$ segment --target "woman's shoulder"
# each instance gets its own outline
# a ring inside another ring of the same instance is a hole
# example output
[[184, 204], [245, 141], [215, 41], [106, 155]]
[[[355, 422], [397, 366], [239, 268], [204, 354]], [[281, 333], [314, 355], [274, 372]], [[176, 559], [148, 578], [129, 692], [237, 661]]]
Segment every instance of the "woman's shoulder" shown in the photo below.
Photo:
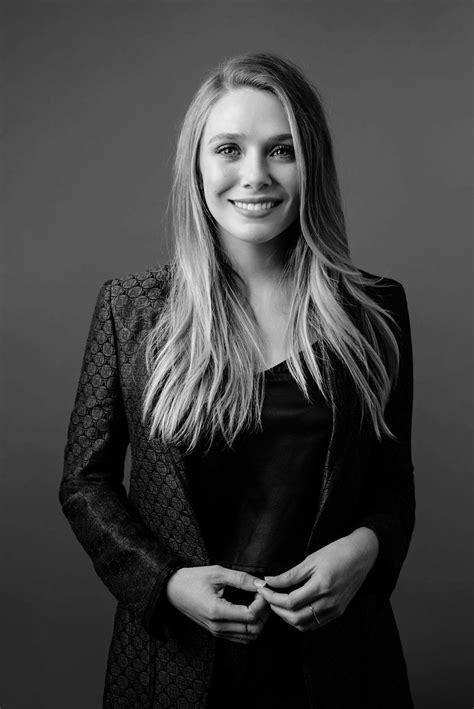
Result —
[[374, 274], [362, 269], [358, 268], [357, 270], [362, 277], [363, 282], [366, 287], [371, 288], [387, 288], [398, 289], [403, 288], [402, 284], [397, 280], [393, 278], [386, 276], [378, 275]]
[[103, 307], [110, 308], [115, 318], [125, 323], [140, 319], [148, 313], [156, 314], [164, 303], [169, 292], [172, 269], [172, 264], [166, 264], [138, 272], [132, 272], [106, 280], [100, 288], [96, 307]]
[[172, 265], [168, 263], [137, 272], [131, 272], [124, 275], [108, 279], [103, 286], [110, 289], [110, 296], [112, 305], [116, 308], [120, 308], [126, 306], [140, 308], [154, 305], [165, 298], [169, 290], [170, 279], [172, 270]]
[[360, 284], [370, 297], [379, 302], [386, 308], [391, 304], [401, 301], [406, 301], [405, 289], [401, 282], [391, 277], [374, 274], [359, 268], [357, 270], [361, 278]]
[[398, 326], [404, 329], [409, 329], [409, 315], [407, 299], [405, 289], [401, 282], [393, 278], [386, 276], [377, 275], [361, 269], [357, 269], [361, 277], [361, 284], [368, 297], [385, 311], [389, 313], [395, 320]]
[[171, 274], [172, 265], [168, 263], [154, 267], [151, 267], [145, 270], [137, 272], [131, 272], [107, 280], [116, 291], [119, 290], [124, 293], [129, 293], [133, 296], [137, 288], [147, 292], [151, 289], [158, 287], [163, 287], [167, 285]]

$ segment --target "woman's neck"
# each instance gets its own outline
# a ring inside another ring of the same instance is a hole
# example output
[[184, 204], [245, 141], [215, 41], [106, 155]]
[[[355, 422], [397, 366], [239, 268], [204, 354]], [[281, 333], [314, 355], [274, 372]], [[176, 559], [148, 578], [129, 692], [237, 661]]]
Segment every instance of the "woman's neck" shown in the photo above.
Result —
[[224, 248], [233, 268], [243, 281], [247, 296], [250, 301], [254, 298], [263, 299], [271, 298], [275, 292], [281, 292], [283, 288], [283, 278], [289, 250], [296, 234], [294, 227], [286, 230], [271, 240], [261, 243], [250, 243], [235, 239], [225, 240]]

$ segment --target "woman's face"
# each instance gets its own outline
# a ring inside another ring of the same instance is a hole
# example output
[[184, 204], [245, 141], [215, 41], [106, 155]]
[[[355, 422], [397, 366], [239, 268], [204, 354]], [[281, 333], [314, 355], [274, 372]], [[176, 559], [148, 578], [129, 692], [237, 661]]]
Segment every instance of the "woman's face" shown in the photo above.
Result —
[[218, 225], [221, 239], [231, 245], [235, 239], [255, 243], [262, 243], [273, 239], [293, 223], [299, 214], [299, 182], [290, 127], [283, 107], [278, 98], [269, 92], [246, 87], [232, 90], [221, 97], [213, 107], [206, 122], [200, 144], [199, 164], [207, 206]]

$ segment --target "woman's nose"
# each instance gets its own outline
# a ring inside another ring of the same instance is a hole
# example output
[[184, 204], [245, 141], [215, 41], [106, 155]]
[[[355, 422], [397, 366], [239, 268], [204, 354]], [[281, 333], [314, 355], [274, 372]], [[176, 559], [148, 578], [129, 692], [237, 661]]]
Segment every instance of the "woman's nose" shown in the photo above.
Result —
[[265, 158], [258, 155], [251, 155], [249, 154], [243, 162], [242, 167], [242, 187], [251, 187], [255, 189], [261, 189], [261, 187], [271, 184], [271, 179], [269, 173], [268, 166]]

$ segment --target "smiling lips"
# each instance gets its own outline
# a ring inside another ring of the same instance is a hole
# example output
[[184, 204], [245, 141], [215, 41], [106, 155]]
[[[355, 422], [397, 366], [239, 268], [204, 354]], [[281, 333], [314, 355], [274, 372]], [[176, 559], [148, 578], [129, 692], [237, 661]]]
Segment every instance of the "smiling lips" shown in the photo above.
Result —
[[229, 200], [233, 205], [241, 209], [251, 212], [266, 212], [273, 208], [282, 202], [281, 200], [255, 201], [245, 201]]

